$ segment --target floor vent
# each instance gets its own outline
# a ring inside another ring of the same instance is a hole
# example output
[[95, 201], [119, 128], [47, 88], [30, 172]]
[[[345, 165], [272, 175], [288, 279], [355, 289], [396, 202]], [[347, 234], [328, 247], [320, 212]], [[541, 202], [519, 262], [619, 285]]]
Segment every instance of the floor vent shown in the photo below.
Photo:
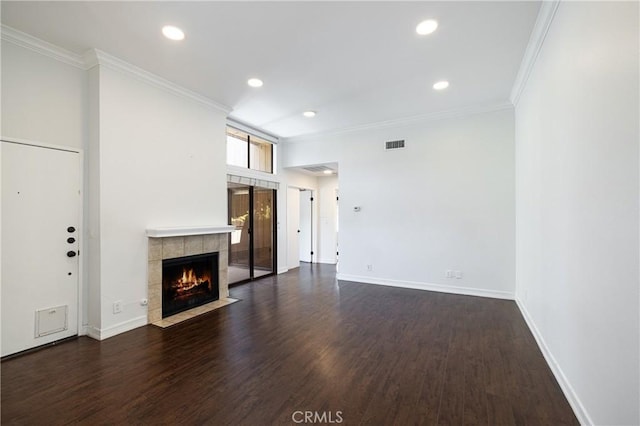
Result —
[[385, 142], [385, 149], [388, 150], [405, 148], [405, 140], [395, 140], [393, 141], [389, 141]]

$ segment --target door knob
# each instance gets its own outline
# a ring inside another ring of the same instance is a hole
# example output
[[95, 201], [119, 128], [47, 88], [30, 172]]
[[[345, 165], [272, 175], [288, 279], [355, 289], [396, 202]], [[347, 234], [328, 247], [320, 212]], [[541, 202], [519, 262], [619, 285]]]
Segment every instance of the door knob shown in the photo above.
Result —
[[76, 241], [75, 238], [71, 237], [70, 236], [67, 240], [68, 243], [71, 244], [75, 242]]
[[67, 231], [70, 233], [76, 232], [74, 231], [76, 230], [75, 227], [71, 226], [67, 228]]
[[67, 254], [67, 256], [71, 258], [76, 256], [76, 252], [74, 251], [68, 251]]

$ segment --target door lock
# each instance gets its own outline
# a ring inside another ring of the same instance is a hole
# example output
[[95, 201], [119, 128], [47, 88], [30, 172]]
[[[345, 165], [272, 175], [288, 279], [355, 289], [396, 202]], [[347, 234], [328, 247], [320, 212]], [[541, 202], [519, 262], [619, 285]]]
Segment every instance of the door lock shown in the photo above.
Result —
[[76, 256], [76, 252], [74, 251], [68, 251], [67, 254], [67, 256], [71, 258]]

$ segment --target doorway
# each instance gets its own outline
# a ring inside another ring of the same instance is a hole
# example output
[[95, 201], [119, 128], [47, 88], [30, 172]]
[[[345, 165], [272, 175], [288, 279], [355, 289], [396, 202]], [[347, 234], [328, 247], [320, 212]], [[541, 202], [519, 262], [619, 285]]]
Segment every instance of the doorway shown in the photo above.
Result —
[[81, 226], [81, 157], [80, 152], [6, 141], [2, 141], [2, 357], [76, 335], [78, 331], [79, 265]]
[[313, 241], [313, 203], [314, 199], [312, 190], [300, 189], [299, 216], [299, 258], [301, 262], [309, 263], [313, 263], [314, 258]]
[[300, 233], [300, 190], [297, 188], [289, 187], [287, 190], [287, 240], [288, 244], [287, 251], [287, 268], [290, 269], [298, 268], [300, 265], [299, 245]]
[[236, 284], [275, 274], [276, 267], [276, 190], [267, 188], [228, 183], [228, 209], [229, 223], [235, 227], [230, 236], [229, 243], [228, 272], [229, 284]]
[[313, 190], [303, 189], [295, 187], [287, 187], [287, 268], [292, 269], [300, 267], [300, 262], [311, 263], [314, 261], [313, 237], [313, 203], [314, 199]]

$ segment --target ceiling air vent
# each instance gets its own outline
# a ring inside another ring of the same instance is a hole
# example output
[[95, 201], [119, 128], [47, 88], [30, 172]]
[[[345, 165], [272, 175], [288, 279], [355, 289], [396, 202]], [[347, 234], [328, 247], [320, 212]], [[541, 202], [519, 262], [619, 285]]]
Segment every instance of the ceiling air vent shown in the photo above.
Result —
[[304, 170], [315, 173], [323, 173], [327, 171], [333, 171], [333, 169], [323, 165], [319, 166], [313, 166], [303, 167]]
[[385, 144], [385, 149], [388, 150], [405, 148], [405, 140], [395, 140], [393, 141], [386, 141]]

